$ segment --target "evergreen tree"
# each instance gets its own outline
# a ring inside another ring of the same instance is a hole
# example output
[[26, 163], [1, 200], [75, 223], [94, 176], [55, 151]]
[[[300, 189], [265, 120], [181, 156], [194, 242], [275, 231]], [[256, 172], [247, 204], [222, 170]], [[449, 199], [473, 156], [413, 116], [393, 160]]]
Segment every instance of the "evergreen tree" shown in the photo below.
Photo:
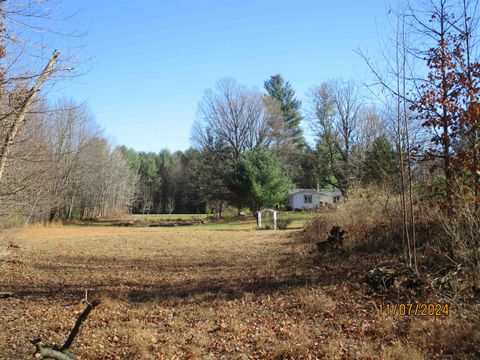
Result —
[[254, 214], [264, 207], [271, 207], [279, 204], [286, 199], [289, 190], [293, 187], [293, 183], [286, 173], [276, 156], [266, 149], [250, 150], [245, 153], [234, 163], [227, 175], [227, 184], [231, 191], [235, 196], [236, 203], [237, 207], [248, 206]]
[[303, 132], [300, 126], [302, 119], [302, 117], [300, 113], [301, 101], [295, 98], [295, 92], [289, 82], [285, 81], [281, 75], [279, 74], [273, 76], [267, 81], [264, 82], [264, 86], [269, 96], [277, 100], [280, 104], [286, 126], [289, 129], [291, 141], [301, 149], [305, 144], [305, 140], [303, 136]]
[[318, 185], [322, 188], [340, 188], [340, 183], [343, 179], [341, 172], [337, 170], [341, 161], [341, 155], [337, 149], [328, 142], [328, 136], [322, 136], [317, 140], [315, 152], [317, 169]]
[[162, 183], [162, 180], [158, 173], [157, 164], [157, 154], [152, 152], [146, 153], [141, 151], [138, 156], [139, 158], [139, 169], [138, 173], [140, 178], [139, 181], [138, 188], [134, 210], [136, 212], [148, 213], [153, 212], [158, 212], [158, 203], [160, 187]]
[[220, 141], [216, 141], [215, 137], [209, 137], [206, 142], [204, 148], [200, 151], [200, 155], [197, 162], [192, 163], [191, 173], [192, 181], [196, 187], [196, 191], [201, 200], [205, 203], [205, 206], [212, 210], [217, 218], [221, 218], [223, 212], [227, 206], [227, 202], [230, 198], [230, 193], [225, 182], [225, 176], [230, 159], [231, 153], [231, 149]]
[[203, 155], [201, 151], [197, 149], [190, 148], [185, 153], [183, 166], [184, 170], [184, 188], [182, 192], [182, 198], [181, 202], [184, 210], [181, 212], [190, 213], [205, 213], [206, 211], [207, 200], [202, 195], [198, 178], [197, 171], [201, 170], [201, 166], [203, 159]]
[[396, 176], [396, 164], [395, 153], [392, 147], [392, 145], [385, 136], [380, 136], [374, 140], [371, 150], [367, 151], [365, 162], [365, 169], [363, 178], [364, 184], [369, 184], [373, 183], [379, 185], [388, 184], [394, 187]]

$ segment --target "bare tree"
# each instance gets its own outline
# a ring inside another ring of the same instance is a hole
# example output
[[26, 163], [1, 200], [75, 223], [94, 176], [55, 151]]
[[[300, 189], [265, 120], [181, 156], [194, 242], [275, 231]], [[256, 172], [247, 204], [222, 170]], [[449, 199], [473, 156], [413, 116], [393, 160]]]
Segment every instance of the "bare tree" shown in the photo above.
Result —
[[475, 74], [475, 67], [478, 67], [479, 56], [478, 37], [478, 31], [480, 20], [478, 12], [478, 2], [470, 0], [459, 0], [459, 7], [461, 10], [458, 16], [458, 21], [449, 21], [453, 28], [457, 31], [463, 52], [456, 52], [463, 55], [458, 64], [463, 78], [461, 82], [465, 89], [465, 104], [466, 108], [464, 110], [465, 122], [470, 125], [461, 129], [462, 135], [467, 141], [471, 159], [470, 169], [472, 181], [472, 185], [475, 202], [475, 208], [477, 212], [480, 211], [480, 169], [479, 148], [480, 126], [478, 115], [478, 92], [475, 85], [477, 81]]
[[93, 124], [92, 119], [85, 106], [80, 106], [69, 100], [63, 100], [57, 104], [58, 109], [47, 116], [48, 138], [50, 144], [51, 154], [48, 162], [50, 167], [51, 178], [47, 185], [48, 193], [50, 197], [51, 205], [49, 213], [49, 222], [53, 221], [57, 215], [64, 217], [71, 218], [74, 203], [78, 193], [79, 185], [84, 175], [85, 164], [82, 164], [82, 154], [87, 151], [98, 131]]
[[318, 87], [311, 89], [308, 96], [310, 107], [308, 119], [312, 130], [316, 138], [317, 144], [317, 153], [319, 164], [319, 171], [324, 182], [337, 187], [338, 183], [331, 178], [339, 176], [337, 169], [337, 161], [338, 135], [335, 123], [336, 110], [335, 109], [335, 101], [332, 92], [328, 83], [324, 83]]
[[260, 146], [269, 146], [274, 142], [275, 124], [272, 123], [271, 108], [270, 104], [265, 102], [264, 96], [260, 93], [249, 90], [244, 86], [231, 79], [223, 79], [218, 82], [214, 90], [207, 90], [199, 106], [200, 119], [195, 123], [193, 131], [193, 141], [202, 148], [209, 143], [211, 138], [224, 143], [231, 151], [232, 157], [236, 159], [246, 150], [256, 148]]
[[27, 120], [27, 112], [33, 101], [36, 94], [40, 89], [41, 86], [52, 73], [54, 64], [60, 53], [55, 51], [50, 60], [40, 75], [36, 80], [32, 88], [26, 93], [21, 101], [20, 101], [18, 106], [13, 106], [9, 113], [3, 115], [0, 119], [5, 124], [2, 124], [4, 131], [0, 140], [0, 181], [1, 181], [7, 160], [9, 154], [13, 145], [14, 141], [22, 127], [24, 127]]
[[359, 114], [363, 101], [360, 94], [358, 85], [353, 81], [334, 80], [331, 84], [331, 86], [337, 117], [335, 125], [340, 140], [337, 146], [348, 169], [350, 162], [350, 157], [352, 148], [355, 143], [355, 137], [359, 122]]
[[127, 212], [131, 209], [137, 182], [137, 173], [131, 169], [120, 149], [113, 149], [108, 140], [102, 137], [85, 106], [78, 105], [69, 100], [63, 100], [52, 110], [44, 109], [32, 118], [20, 136], [10, 158], [9, 166], [6, 170], [0, 194], [0, 215], [7, 217], [11, 214], [25, 215], [25, 224], [31, 221], [46, 220], [70, 220], [74, 218], [102, 216], [113, 210]]
[[326, 181], [339, 188], [345, 193], [348, 189], [350, 183], [358, 174], [358, 166], [354, 165], [353, 151], [357, 146], [360, 138], [361, 122], [361, 110], [364, 104], [360, 91], [359, 85], [353, 81], [334, 80], [323, 84], [319, 87], [312, 90], [309, 95], [310, 99], [310, 123], [313, 131], [327, 156], [325, 160], [329, 171], [327, 173], [334, 176], [334, 181], [325, 178]]
[[0, 182], [3, 176], [8, 159], [19, 133], [23, 130], [31, 117], [29, 113], [38, 97], [38, 93], [45, 82], [51, 78], [63, 76], [67, 70], [72, 70], [73, 56], [65, 52], [61, 59], [59, 51], [55, 50], [49, 59], [44, 56], [49, 47], [43, 34], [48, 33], [48, 38], [59, 44], [61, 36], [72, 40], [74, 33], [63, 33], [54, 29], [54, 24], [67, 19], [71, 16], [62, 14], [61, 8], [58, 0], [38, 0], [25, 2], [19, 1], [0, 1], [0, 102], [2, 103], [0, 117]]
[[363, 150], [369, 150], [375, 139], [381, 136], [387, 136], [387, 129], [385, 120], [382, 113], [374, 106], [365, 106], [360, 109], [358, 114], [358, 118], [357, 129], [355, 138], [355, 142], [361, 146]]

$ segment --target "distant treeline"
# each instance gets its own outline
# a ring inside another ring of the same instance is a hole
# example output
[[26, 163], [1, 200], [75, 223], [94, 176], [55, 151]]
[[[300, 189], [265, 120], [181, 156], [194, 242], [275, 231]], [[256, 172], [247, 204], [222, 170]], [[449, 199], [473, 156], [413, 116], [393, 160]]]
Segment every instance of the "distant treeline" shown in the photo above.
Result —
[[[264, 206], [283, 206], [291, 188], [337, 187], [345, 193], [353, 181], [383, 183], [394, 188], [392, 181], [396, 172], [395, 152], [388, 135], [389, 115], [366, 105], [360, 92], [361, 88], [356, 82], [330, 81], [312, 90], [309, 100], [310, 106], [303, 110], [290, 84], [278, 74], [265, 82], [265, 94], [253, 91], [231, 79], [222, 79], [213, 90], [208, 90], [199, 104], [200, 115], [194, 124], [192, 132], [192, 148], [185, 151], [152, 153], [138, 152], [125, 146], [113, 147], [94, 123], [86, 107], [68, 99], [51, 106], [37, 102], [37, 111], [31, 113], [28, 124], [15, 145], [15, 153], [11, 157], [3, 179], [1, 209], [3, 214], [21, 214], [30, 221], [70, 220], [105, 216], [113, 212], [142, 213], [203, 213], [212, 211], [220, 216], [228, 205], [255, 211]], [[303, 121], [314, 129], [314, 145], [309, 145], [304, 136], [300, 125]]]
[[[247, 207], [254, 211], [263, 206], [284, 205], [290, 188], [338, 187], [345, 193], [352, 182], [387, 184], [394, 189], [396, 185], [391, 181], [396, 171], [395, 151], [388, 136], [389, 116], [366, 104], [361, 94], [361, 87], [353, 81], [330, 81], [312, 90], [309, 96], [310, 107], [301, 112], [301, 104], [290, 84], [279, 75], [275, 75], [265, 82], [265, 94], [252, 91], [231, 79], [224, 79], [218, 82], [215, 90], [208, 90], [199, 105], [201, 115], [194, 124], [192, 138], [194, 147], [186, 151], [151, 153], [140, 152], [124, 147], [119, 148], [138, 179], [132, 211], [138, 213], [201, 213], [212, 210], [220, 215], [228, 203], [238, 208]], [[303, 120], [314, 129], [314, 145], [310, 146], [305, 139], [300, 125]]]
[[138, 176], [131, 170], [120, 149], [112, 147], [92, 120], [91, 116], [84, 106], [77, 105], [72, 101], [64, 100], [51, 107], [41, 104], [37, 105], [38, 112], [32, 112], [27, 126], [15, 143], [14, 151], [9, 159], [7, 168], [2, 179], [0, 211], [4, 219], [14, 217], [13, 221], [37, 221], [70, 220], [76, 218], [91, 218], [105, 215], [113, 209], [124, 209], [129, 207], [133, 199]]
[[[229, 78], [218, 81], [214, 88], [206, 91], [198, 106], [198, 115], [192, 127], [192, 148], [184, 152], [143, 153], [124, 147], [114, 147], [95, 125], [87, 108], [67, 99], [51, 106], [46, 99], [34, 98], [38, 91], [34, 83], [66, 69], [61, 63], [56, 69], [31, 73], [8, 65], [6, 54], [13, 54], [14, 44], [2, 38], [0, 44], [0, 74], [3, 82], [0, 87], [0, 214], [3, 224], [11, 220], [34, 221], [68, 220], [106, 216], [112, 213], [194, 213], [212, 211], [220, 216], [228, 205], [255, 211], [263, 207], [282, 206], [291, 188], [339, 188], [345, 196], [354, 183], [375, 184], [401, 194], [404, 226], [408, 212], [410, 227], [414, 226], [413, 203], [426, 200], [433, 206], [439, 204], [450, 214], [453, 206], [461, 207], [468, 203], [478, 212], [480, 207], [480, 115], [480, 63], [478, 55], [478, 16], [475, 2], [433, 1], [423, 10], [400, 7], [392, 13], [396, 21], [381, 69], [367, 54], [358, 52], [370, 69], [376, 83], [369, 87], [350, 80], [331, 80], [312, 88], [302, 105], [290, 83], [277, 73], [265, 81], [263, 92], [251, 89]], [[2, 22], [15, 14], [14, 8], [0, 8], [0, 25], [8, 29], [10, 21]], [[412, 42], [413, 34], [424, 42]], [[303, 129], [308, 129], [312, 136], [305, 136]], [[24, 55], [20, 46], [17, 59]]]
[[[389, 183], [395, 171], [395, 154], [387, 133], [388, 119], [372, 107], [364, 105], [358, 84], [351, 82], [331, 81], [311, 91], [311, 108], [300, 112], [301, 102], [296, 99], [292, 86], [278, 74], [265, 82], [266, 94], [252, 91], [230, 79], [219, 80], [216, 89], [207, 91], [199, 106], [201, 115], [194, 124], [192, 134], [193, 147], [183, 152], [163, 150], [158, 153], [137, 152], [124, 146], [114, 148], [95, 124], [87, 108], [70, 100], [63, 100], [52, 106], [40, 101], [29, 115], [28, 125], [17, 140], [2, 181], [1, 210], [3, 214], [22, 214], [25, 221], [39, 221], [70, 220], [105, 216], [113, 212], [142, 213], [203, 213], [211, 211], [220, 216], [228, 205], [255, 211], [264, 206], [282, 206], [287, 198], [288, 190], [295, 188], [336, 187], [345, 192], [352, 181]], [[304, 138], [300, 124], [306, 120], [315, 131], [314, 146], [310, 146]]]

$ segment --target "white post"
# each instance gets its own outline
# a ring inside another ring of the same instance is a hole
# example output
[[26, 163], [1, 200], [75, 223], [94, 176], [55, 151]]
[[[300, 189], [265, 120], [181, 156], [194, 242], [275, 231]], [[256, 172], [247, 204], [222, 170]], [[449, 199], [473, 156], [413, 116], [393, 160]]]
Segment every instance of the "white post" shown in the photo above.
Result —
[[274, 230], [278, 229], [277, 228], [277, 211], [274, 211], [273, 214]]
[[259, 210], [258, 215], [258, 221], [257, 219], [258, 228], [261, 229], [261, 213]]

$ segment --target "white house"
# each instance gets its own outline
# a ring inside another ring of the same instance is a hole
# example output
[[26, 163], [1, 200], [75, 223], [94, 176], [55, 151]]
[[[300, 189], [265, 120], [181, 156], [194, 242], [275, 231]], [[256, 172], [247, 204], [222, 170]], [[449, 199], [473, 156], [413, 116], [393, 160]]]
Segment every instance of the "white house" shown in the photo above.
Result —
[[335, 204], [339, 202], [343, 201], [344, 198], [341, 192], [337, 189], [330, 190], [328, 189], [296, 189], [289, 192], [289, 205], [292, 210], [312, 209], [315, 208], [322, 207], [328, 204]]

